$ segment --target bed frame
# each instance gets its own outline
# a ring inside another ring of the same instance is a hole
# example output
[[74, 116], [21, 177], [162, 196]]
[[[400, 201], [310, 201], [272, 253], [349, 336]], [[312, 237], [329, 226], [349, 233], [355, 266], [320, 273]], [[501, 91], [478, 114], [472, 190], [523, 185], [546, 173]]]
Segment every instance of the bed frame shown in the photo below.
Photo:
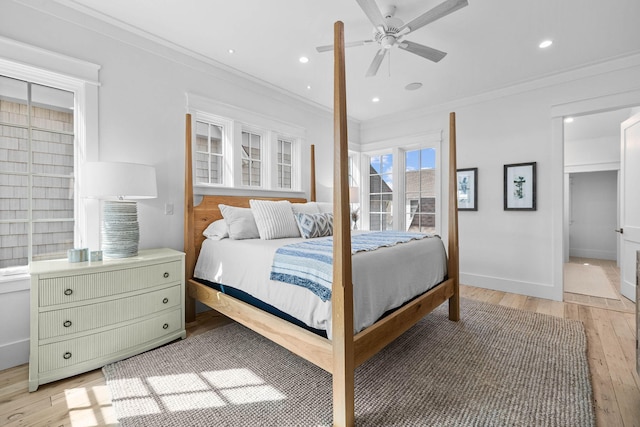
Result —
[[[334, 184], [333, 200], [334, 228], [332, 302], [333, 339], [329, 340], [200, 283], [193, 279], [194, 267], [204, 238], [202, 232], [212, 221], [222, 218], [218, 203], [249, 208], [249, 199], [282, 200], [283, 198], [238, 197], [234, 196], [204, 196], [199, 206], [194, 206], [192, 174], [192, 130], [190, 113], [186, 118], [185, 223], [186, 281], [187, 285], [186, 322], [195, 321], [195, 299], [277, 343], [332, 374], [333, 378], [333, 426], [353, 426], [355, 422], [354, 407], [354, 369], [370, 358], [445, 301], [449, 301], [449, 318], [453, 321], [459, 320], [458, 248], [455, 128], [455, 113], [450, 114], [448, 273], [446, 280], [354, 336], [353, 331], [353, 303], [349, 200], [346, 95], [344, 57], [344, 31], [342, 21], [334, 24], [335, 65], [334, 70]], [[314, 147], [311, 146], [312, 170], [310, 199], [315, 202], [315, 170]], [[291, 198], [291, 202], [305, 202], [305, 199]]]

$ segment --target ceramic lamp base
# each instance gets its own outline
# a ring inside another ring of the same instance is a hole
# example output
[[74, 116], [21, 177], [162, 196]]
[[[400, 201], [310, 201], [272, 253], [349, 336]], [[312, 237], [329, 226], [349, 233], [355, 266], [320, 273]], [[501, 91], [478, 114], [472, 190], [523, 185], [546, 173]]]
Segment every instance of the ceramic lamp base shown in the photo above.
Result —
[[139, 225], [137, 219], [137, 203], [134, 201], [104, 201], [103, 214], [103, 220], [101, 232], [101, 248], [105, 257], [114, 258], [124, 258], [137, 256], [138, 252], [139, 236]]

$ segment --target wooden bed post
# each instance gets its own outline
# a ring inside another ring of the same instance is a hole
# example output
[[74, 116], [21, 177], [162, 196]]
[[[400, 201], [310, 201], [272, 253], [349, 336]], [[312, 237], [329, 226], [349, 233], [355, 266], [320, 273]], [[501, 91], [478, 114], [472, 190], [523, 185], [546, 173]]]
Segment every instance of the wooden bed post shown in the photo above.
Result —
[[332, 317], [333, 375], [333, 425], [341, 427], [353, 426], [355, 422], [354, 405], [354, 377], [355, 363], [354, 348], [353, 303], [350, 219], [349, 210], [347, 117], [346, 112], [346, 92], [344, 46], [344, 25], [339, 21], [334, 24], [334, 174], [333, 208], [334, 218], [333, 251]]
[[310, 201], [315, 202], [316, 200], [316, 189], [315, 156], [315, 145], [311, 143], [310, 150], [310, 174], [311, 172], [310, 181]]
[[[185, 270], [185, 284], [193, 275], [196, 258], [195, 252], [196, 250], [194, 238], [194, 214], [193, 209], [194, 205], [192, 167], [192, 136], [191, 115], [186, 113], [185, 130], [185, 201], [184, 224], [184, 252], [186, 253]], [[193, 322], [195, 319], [195, 299], [191, 298], [187, 290], [185, 297], [185, 322]]]
[[454, 292], [453, 296], [449, 299], [449, 319], [453, 321], [458, 321], [460, 317], [459, 278], [459, 255], [458, 238], [457, 173], [456, 148], [456, 122], [455, 113], [451, 111], [450, 116], [449, 139], [449, 194], [448, 245], [448, 277], [453, 279]]

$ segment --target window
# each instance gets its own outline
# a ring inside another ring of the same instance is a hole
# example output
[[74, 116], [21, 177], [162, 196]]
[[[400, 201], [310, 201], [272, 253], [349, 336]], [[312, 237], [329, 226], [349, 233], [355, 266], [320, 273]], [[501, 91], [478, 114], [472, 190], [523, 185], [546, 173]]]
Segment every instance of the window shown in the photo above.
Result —
[[441, 130], [395, 140], [381, 141], [371, 144], [372, 151], [362, 153], [359, 157], [359, 162], [353, 162], [357, 169], [353, 176], [360, 179], [364, 203], [360, 203], [362, 228], [372, 230], [402, 230], [426, 233], [440, 233], [440, 163], [439, 152], [442, 141]]
[[277, 172], [278, 188], [292, 189], [292, 174], [293, 158], [292, 154], [293, 142], [282, 138], [277, 138]]
[[74, 247], [75, 212], [74, 177], [75, 154], [74, 93], [67, 91], [5, 76], [0, 77], [0, 268], [23, 266], [33, 260], [65, 257], [67, 249]]
[[436, 153], [434, 148], [425, 148], [419, 150], [405, 151], [405, 172], [404, 176], [405, 202], [405, 230], [413, 232], [426, 232], [431, 233], [436, 231], [436, 171], [435, 167]]
[[262, 169], [261, 165], [262, 161], [261, 154], [261, 135], [246, 131], [242, 131], [242, 148], [241, 152], [242, 164], [242, 185], [247, 186], [261, 186], [261, 175]]
[[193, 142], [194, 183], [199, 186], [198, 191], [203, 194], [220, 191], [220, 188], [214, 190], [206, 187], [222, 187], [237, 189], [241, 193], [252, 194], [259, 191], [300, 192], [303, 180], [301, 162], [306, 130], [279, 120], [193, 94], [187, 93], [187, 108], [194, 118], [192, 133], [194, 137]]
[[224, 184], [224, 154], [223, 150], [224, 144], [223, 138], [225, 134], [223, 126], [218, 124], [208, 123], [201, 121], [196, 121], [196, 144], [195, 163], [196, 183], [201, 184]]
[[369, 176], [369, 230], [389, 230], [393, 229], [393, 154], [384, 154], [370, 157]]

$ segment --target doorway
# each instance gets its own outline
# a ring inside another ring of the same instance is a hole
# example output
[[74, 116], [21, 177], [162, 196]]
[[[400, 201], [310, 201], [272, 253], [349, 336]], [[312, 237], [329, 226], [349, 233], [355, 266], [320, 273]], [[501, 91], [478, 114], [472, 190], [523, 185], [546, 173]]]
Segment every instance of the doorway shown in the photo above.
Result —
[[565, 221], [564, 290], [563, 299], [568, 302], [586, 303], [591, 305], [622, 309], [628, 308], [619, 293], [619, 252], [618, 237], [615, 231], [618, 227], [619, 213], [619, 182], [618, 173], [620, 166], [620, 124], [632, 114], [630, 107], [601, 113], [565, 118], [564, 129], [565, 197]]

